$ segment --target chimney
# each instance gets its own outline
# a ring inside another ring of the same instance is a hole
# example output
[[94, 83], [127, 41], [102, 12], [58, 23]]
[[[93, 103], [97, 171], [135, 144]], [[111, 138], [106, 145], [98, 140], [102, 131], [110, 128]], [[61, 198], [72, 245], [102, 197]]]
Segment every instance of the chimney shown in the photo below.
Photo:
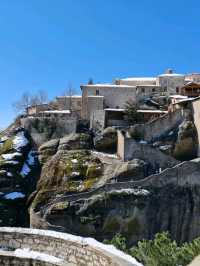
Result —
[[169, 68], [169, 70], [168, 68], [165, 72], [165, 74], [173, 74], [173, 70]]

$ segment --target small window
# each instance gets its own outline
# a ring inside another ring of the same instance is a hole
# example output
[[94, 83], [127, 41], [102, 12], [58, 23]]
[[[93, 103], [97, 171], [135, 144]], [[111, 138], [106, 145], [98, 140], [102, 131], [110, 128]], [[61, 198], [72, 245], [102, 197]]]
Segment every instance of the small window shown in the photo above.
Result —
[[97, 89], [96, 91], [96, 95], [99, 95], [99, 90]]
[[155, 88], [152, 88], [152, 92], [155, 92]]
[[143, 88], [141, 89], [142, 93], [145, 93], [145, 88]]
[[176, 93], [179, 93], [179, 87], [176, 87]]
[[167, 92], [167, 87], [164, 87], [164, 92]]

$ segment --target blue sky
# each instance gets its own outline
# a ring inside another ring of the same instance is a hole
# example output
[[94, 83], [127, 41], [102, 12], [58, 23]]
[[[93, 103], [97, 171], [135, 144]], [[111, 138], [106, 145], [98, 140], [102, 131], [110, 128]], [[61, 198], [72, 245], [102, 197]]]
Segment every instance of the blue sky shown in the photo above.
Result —
[[62, 93], [70, 82], [79, 92], [79, 84], [86, 82], [91, 76], [95, 82], [108, 82], [117, 77], [140, 76], [146, 76], [157, 75], [169, 67], [173, 68], [179, 73], [200, 71], [200, 23], [199, 18], [200, 4], [198, 0], [183, 1], [175, 0], [162, 1], [154, 0], [111, 0], [0, 0], [0, 90], [1, 94], [0, 101], [0, 128], [8, 125], [15, 115], [12, 109], [12, 103], [17, 100], [24, 91], [34, 92], [38, 90], [46, 90], [50, 98]]

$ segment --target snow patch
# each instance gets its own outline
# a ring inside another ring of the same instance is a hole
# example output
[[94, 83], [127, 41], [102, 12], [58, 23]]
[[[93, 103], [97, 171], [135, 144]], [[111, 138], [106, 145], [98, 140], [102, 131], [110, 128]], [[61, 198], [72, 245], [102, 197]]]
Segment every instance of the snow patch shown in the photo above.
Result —
[[12, 200], [22, 198], [26, 197], [25, 196], [23, 193], [19, 192], [12, 192], [7, 194], [3, 197], [6, 199]]
[[14, 175], [10, 172], [7, 172], [7, 176], [12, 177]]
[[28, 248], [24, 248], [26, 249], [16, 249], [14, 252], [15, 255], [22, 258], [22, 257], [25, 258], [30, 257], [34, 259], [35, 260], [42, 260], [53, 264], [54, 263], [59, 263], [63, 262], [63, 260], [54, 256], [43, 253], [37, 252], [38, 251], [33, 251]]
[[72, 159], [71, 162], [74, 163], [78, 163], [78, 160], [76, 159]]
[[104, 157], [118, 159], [118, 158], [117, 154], [112, 154], [100, 152], [94, 151], [92, 151], [92, 154], [96, 155], [99, 156], [97, 155]]
[[4, 142], [9, 139], [7, 136], [2, 136], [4, 137], [1, 137], [0, 141], [3, 142]]
[[14, 152], [16, 153], [12, 153], [2, 154], [3, 159], [7, 160], [11, 160], [17, 156], [21, 156], [22, 154], [18, 152]]
[[150, 194], [151, 193], [147, 190], [143, 189], [138, 189], [139, 188], [135, 189], [126, 189], [112, 190], [106, 193], [111, 194], [126, 194], [128, 195], [133, 194], [137, 196], [146, 196]]
[[17, 134], [13, 140], [13, 148], [18, 151], [22, 150], [20, 149], [26, 146], [29, 142], [25, 136], [23, 131], [22, 131], [18, 133]]
[[173, 146], [171, 145], [163, 145], [159, 147], [160, 150], [165, 151], [171, 148]]
[[14, 160], [6, 161], [10, 164], [16, 165], [20, 162]]
[[72, 172], [72, 176], [75, 176], [73, 177], [78, 176], [80, 175], [80, 172]]
[[138, 143], [143, 144], [147, 144], [147, 141], [142, 140]]

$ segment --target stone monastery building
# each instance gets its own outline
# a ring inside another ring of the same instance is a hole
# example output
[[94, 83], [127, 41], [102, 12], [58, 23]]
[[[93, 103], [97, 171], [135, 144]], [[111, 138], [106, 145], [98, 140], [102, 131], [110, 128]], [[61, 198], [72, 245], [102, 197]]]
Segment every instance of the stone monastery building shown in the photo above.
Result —
[[[143, 99], [157, 94], [164, 95], [169, 95], [180, 94], [188, 96], [198, 96], [200, 93], [200, 74], [178, 74], [174, 73], [170, 68], [165, 73], [160, 75], [156, 77], [135, 77], [131, 78], [117, 79], [111, 84], [93, 84], [81, 85], [82, 95], [82, 118], [89, 119], [92, 113], [97, 110], [102, 110], [106, 108], [110, 108], [117, 109], [124, 108], [125, 103], [130, 100], [136, 102], [136, 103]], [[187, 93], [193, 93], [193, 88], [197, 95], [189, 94]]]

